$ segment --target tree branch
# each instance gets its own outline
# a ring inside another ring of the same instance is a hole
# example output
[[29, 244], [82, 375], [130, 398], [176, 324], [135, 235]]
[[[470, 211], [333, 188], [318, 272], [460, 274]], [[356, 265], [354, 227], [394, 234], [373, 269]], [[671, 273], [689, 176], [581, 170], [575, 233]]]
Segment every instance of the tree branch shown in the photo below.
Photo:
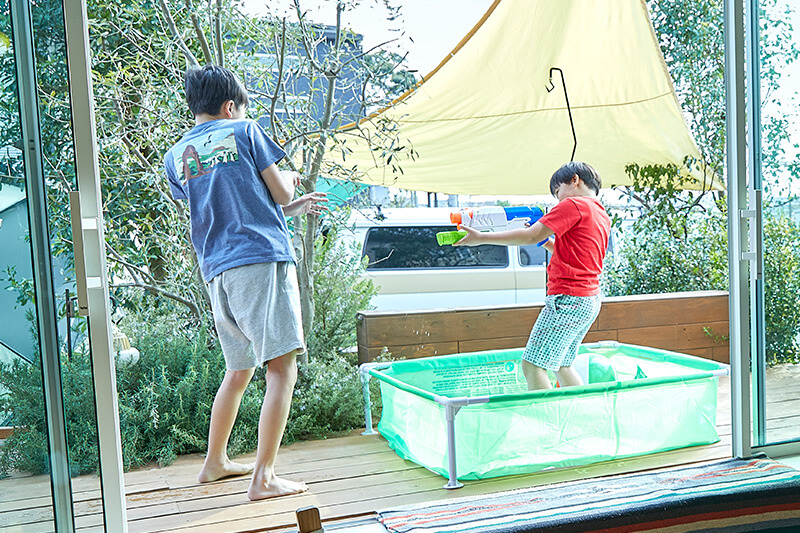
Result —
[[178, 302], [188, 307], [191, 314], [196, 318], [200, 319], [200, 311], [195, 303], [179, 295], [172, 293], [154, 285], [143, 283], [124, 283], [122, 284], [111, 284], [110, 287], [117, 288], [131, 287], [144, 289], [155, 292], [163, 296]]
[[282, 24], [280, 51], [278, 58], [278, 71], [275, 91], [271, 99], [271, 103], [269, 112], [271, 129], [273, 134], [273, 139], [278, 139], [275, 115], [275, 110], [282, 85], [286, 43], [286, 19], [283, 17]]
[[325, 72], [324, 68], [318, 63], [316, 62], [314, 54], [312, 54], [310, 42], [308, 40], [309, 31], [304, 21], [304, 15], [301, 10], [299, 0], [292, 0], [297, 14], [301, 32], [301, 38], [306, 54], [306, 56], [313, 68], [320, 72]]
[[123, 265], [133, 278], [135, 283], [141, 283], [139, 276], [136, 275], [139, 274], [151, 283], [155, 283], [153, 276], [141, 268], [123, 259], [123, 258], [110, 244], [106, 243], [106, 248], [115, 261]]
[[218, 65], [224, 67], [225, 64], [222, 37], [222, 24], [221, 20], [222, 4], [222, 0], [216, 0], [216, 9], [214, 18], [215, 20], [215, 26], [217, 57]]
[[200, 67], [199, 63], [194, 55], [188, 47], [178, 31], [176, 25], [167, 5], [165, 0], [158, 0], [167, 22], [167, 24], [171, 34], [176, 41], [191, 67]]
[[213, 57], [206, 37], [200, 25], [199, 18], [194, 10], [192, 3], [192, 0], [185, 0], [185, 4], [187, 9], [190, 14], [192, 23], [203, 53], [206, 64], [213, 64]]

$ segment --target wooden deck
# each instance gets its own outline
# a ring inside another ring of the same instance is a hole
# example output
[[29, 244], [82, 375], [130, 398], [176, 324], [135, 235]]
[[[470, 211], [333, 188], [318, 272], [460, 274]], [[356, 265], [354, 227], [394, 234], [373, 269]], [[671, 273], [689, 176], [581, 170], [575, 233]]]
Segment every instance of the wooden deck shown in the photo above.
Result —
[[[309, 506], [319, 507], [325, 526], [374, 516], [375, 511], [403, 505], [495, 492], [570, 480], [652, 469], [731, 457], [730, 395], [729, 380], [725, 377], [720, 379], [717, 423], [721, 441], [715, 444], [581, 467], [469, 482], [459, 490], [443, 490], [445, 479], [397, 456], [380, 436], [361, 436], [358, 432], [339, 438], [298, 443], [282, 448], [276, 468], [280, 476], [307, 481], [310, 489], [307, 493], [259, 502], [249, 502], [245, 495], [248, 479], [238, 478], [202, 485], [195, 482], [202, 459], [199, 455], [184, 456], [168, 467], [137, 470], [125, 474], [130, 532], [193, 532], [296, 531], [295, 510]], [[52, 531], [49, 496], [49, 477], [39, 476], [0, 480], [0, 530], [29, 532]], [[99, 531], [103, 528], [97, 477], [85, 476], [73, 479], [77, 526], [80, 531]], [[781, 410], [780, 425], [798, 434], [800, 393], [796, 387], [796, 376], [800, 375], [800, 364], [788, 375]]]

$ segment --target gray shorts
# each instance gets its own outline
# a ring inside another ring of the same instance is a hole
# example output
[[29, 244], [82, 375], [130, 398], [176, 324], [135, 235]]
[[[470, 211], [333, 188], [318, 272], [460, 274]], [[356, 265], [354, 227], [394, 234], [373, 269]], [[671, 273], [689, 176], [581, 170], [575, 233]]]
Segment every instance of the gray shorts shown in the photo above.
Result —
[[583, 297], [563, 295], [546, 295], [545, 304], [533, 327], [527, 344], [523, 353], [522, 358], [538, 367], [554, 371], [572, 365], [576, 356], [581, 342], [599, 314], [601, 303], [601, 295]]
[[295, 265], [289, 261], [252, 264], [229, 269], [214, 277], [208, 284], [212, 305], [214, 321], [228, 370], [243, 370], [263, 365], [270, 360], [291, 352], [301, 353], [305, 350], [299, 292]]

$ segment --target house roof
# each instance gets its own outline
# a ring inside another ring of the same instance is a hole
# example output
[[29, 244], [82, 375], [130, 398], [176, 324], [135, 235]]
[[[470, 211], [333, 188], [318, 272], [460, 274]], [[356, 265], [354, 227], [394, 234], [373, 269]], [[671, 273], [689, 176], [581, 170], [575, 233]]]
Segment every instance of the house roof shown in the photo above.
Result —
[[0, 184], [0, 213], [11, 207], [24, 199], [26, 195], [24, 189], [21, 189], [13, 185], [5, 184]]

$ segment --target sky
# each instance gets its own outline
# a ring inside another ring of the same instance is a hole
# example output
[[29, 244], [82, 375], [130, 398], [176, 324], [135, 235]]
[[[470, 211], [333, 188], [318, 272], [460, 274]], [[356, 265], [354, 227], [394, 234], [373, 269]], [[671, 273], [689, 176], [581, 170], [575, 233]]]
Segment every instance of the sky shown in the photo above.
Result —
[[[401, 3], [400, 17], [393, 21], [387, 20], [388, 13], [380, 0], [364, 0], [354, 9], [344, 13], [342, 17], [343, 25], [362, 35], [364, 50], [389, 40], [395, 40], [385, 49], [392, 50], [393, 45], [399, 51], [408, 51], [406, 68], [417, 71], [420, 76], [425, 75], [435, 68], [441, 61], [475, 25], [492, 4], [494, 0], [412, 0], [392, 1], [393, 5]], [[336, 21], [335, 2], [328, 0], [301, 0], [301, 5], [313, 21], [333, 25]], [[245, 8], [254, 14], [269, 12], [288, 15], [287, 20], [296, 19], [290, 0], [274, 0], [268, 3], [261, 0], [244, 0]]]

